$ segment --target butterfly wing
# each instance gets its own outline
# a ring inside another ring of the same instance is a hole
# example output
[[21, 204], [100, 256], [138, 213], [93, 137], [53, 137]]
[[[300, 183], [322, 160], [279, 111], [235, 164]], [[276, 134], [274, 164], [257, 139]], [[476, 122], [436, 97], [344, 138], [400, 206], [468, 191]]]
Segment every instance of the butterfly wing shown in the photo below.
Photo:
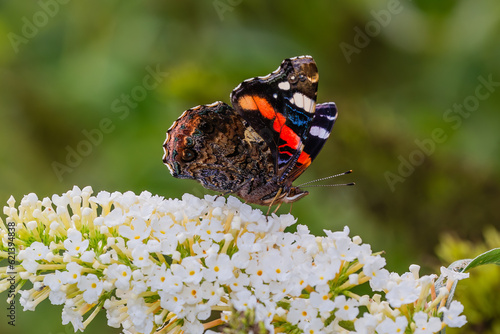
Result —
[[235, 109], [256, 131], [268, 145], [275, 159], [275, 171], [280, 179], [286, 178], [288, 173], [293, 166], [303, 150], [303, 143], [306, 139], [315, 110], [318, 79], [318, 73], [316, 65], [312, 57], [308, 56], [303, 56], [284, 60], [278, 69], [267, 76], [254, 78], [246, 80], [232, 91], [231, 100]]
[[302, 173], [312, 162], [321, 150], [329, 136], [338, 114], [336, 106], [333, 102], [324, 103], [316, 105], [316, 109], [306, 138], [303, 144], [303, 149], [288, 176], [292, 181], [299, 177]]
[[245, 122], [233, 108], [222, 102], [218, 102], [208, 105], [198, 106], [185, 111], [174, 123], [168, 131], [164, 145], [164, 153], [163, 160], [174, 177], [184, 179], [191, 179], [199, 181], [205, 188], [225, 193], [235, 193], [247, 184], [249, 180], [255, 178], [255, 170], [260, 182], [265, 183], [274, 173], [274, 167], [270, 152], [266, 144]]

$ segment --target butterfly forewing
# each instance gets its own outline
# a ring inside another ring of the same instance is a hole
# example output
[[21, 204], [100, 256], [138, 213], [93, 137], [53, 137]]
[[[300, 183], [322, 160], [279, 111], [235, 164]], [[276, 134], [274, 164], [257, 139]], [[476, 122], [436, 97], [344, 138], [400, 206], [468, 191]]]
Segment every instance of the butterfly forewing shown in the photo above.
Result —
[[279, 68], [274, 72], [264, 77], [258, 77], [247, 80], [234, 89], [231, 95], [231, 99], [234, 107], [241, 115], [261, 136], [267, 143], [276, 159], [276, 174], [286, 178], [286, 174], [295, 163], [301, 152], [315, 109], [318, 74], [316, 65], [312, 57], [304, 56], [284, 60]]
[[302, 172], [309, 166], [319, 153], [323, 147], [331, 132], [334, 124], [337, 118], [337, 109], [335, 103], [331, 102], [320, 104], [316, 104], [316, 112], [315, 112], [310, 125], [307, 137], [303, 143], [304, 145], [303, 149], [295, 164], [290, 172], [288, 176], [292, 181], [299, 177]]

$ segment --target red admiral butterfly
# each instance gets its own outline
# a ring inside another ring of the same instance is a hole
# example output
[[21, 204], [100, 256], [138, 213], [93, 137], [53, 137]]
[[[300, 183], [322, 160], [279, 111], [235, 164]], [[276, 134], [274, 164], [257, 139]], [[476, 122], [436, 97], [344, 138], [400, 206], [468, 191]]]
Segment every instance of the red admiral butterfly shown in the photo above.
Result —
[[231, 94], [231, 101], [234, 108], [221, 101], [186, 110], [167, 132], [166, 140], [163, 145], [165, 153], [162, 159], [174, 177], [197, 180], [206, 188], [224, 193], [232, 193], [251, 203], [270, 206], [284, 202], [291, 203], [307, 195], [309, 193], [292, 185], [293, 181], [301, 175], [318, 154], [329, 136], [337, 116], [336, 104], [332, 102], [316, 105], [318, 78], [318, 72], [314, 59], [308, 55], [284, 60], [277, 70], [266, 76], [246, 80], [236, 87]]

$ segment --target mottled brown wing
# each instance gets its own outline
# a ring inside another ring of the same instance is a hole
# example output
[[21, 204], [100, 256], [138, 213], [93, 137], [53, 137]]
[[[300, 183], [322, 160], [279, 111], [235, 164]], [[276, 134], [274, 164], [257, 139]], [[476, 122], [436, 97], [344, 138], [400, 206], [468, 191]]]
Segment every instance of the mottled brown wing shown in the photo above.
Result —
[[168, 166], [172, 175], [177, 178], [192, 179], [199, 181], [206, 188], [225, 193], [237, 192], [257, 176], [261, 179], [271, 178], [273, 174], [273, 165], [272, 156], [266, 143], [230, 106], [222, 102], [217, 102], [212, 104], [195, 107], [184, 112], [168, 131], [164, 145], [165, 154], [162, 161]]

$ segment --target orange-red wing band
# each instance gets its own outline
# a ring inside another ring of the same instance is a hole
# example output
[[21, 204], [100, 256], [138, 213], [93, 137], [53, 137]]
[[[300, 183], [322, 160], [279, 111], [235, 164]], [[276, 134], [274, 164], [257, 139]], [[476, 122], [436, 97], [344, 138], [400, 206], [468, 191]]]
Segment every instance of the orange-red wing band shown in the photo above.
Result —
[[309, 154], [303, 151], [302, 151], [297, 161], [297, 163], [304, 165], [305, 165], [305, 167], [309, 166], [311, 163], [311, 159]]
[[276, 112], [266, 99], [255, 95], [245, 95], [239, 98], [238, 103], [244, 110], [258, 110], [262, 115], [264, 117], [268, 119], [274, 119], [276, 116]]
[[[284, 141], [288, 146], [294, 150], [297, 150], [300, 143], [300, 137], [292, 130], [286, 125], [283, 125], [281, 128], [280, 135], [280, 139]], [[275, 123], [276, 125], [276, 120]]]
[[257, 110], [258, 108], [252, 96], [248, 95], [243, 95], [245, 96], [240, 97], [238, 101], [238, 104], [245, 110]]

